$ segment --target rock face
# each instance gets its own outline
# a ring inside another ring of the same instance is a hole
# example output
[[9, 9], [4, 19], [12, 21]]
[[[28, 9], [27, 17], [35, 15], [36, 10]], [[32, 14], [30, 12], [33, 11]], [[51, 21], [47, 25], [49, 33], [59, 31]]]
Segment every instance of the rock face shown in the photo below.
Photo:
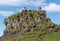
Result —
[[1, 37], [0, 40], [1, 41], [2, 41]]
[[[25, 8], [27, 7], [24, 7], [24, 10], [23, 10], [19, 13], [11, 16], [6, 19], [5, 18], [5, 22], [6, 28], [4, 32], [4, 36], [9, 36], [13, 35], [18, 34], [20, 35], [25, 33], [28, 32], [40, 31], [43, 32], [45, 28], [47, 28], [48, 26], [49, 30], [49, 31], [53, 30], [55, 26], [51, 21], [50, 19], [46, 17], [46, 11], [41, 9], [41, 8], [38, 10], [29, 10]], [[53, 29], [52, 30], [52, 28], [53, 28]]]
[[[9, 35], [13, 33], [15, 33], [17, 32], [20, 31], [20, 32], [29, 32], [29, 31], [34, 31], [35, 29], [39, 28], [40, 31], [40, 28], [45, 27], [41, 25], [45, 21], [48, 26], [48, 23], [50, 24], [52, 24], [52, 23], [50, 23], [52, 21], [49, 18], [46, 17], [46, 11], [41, 9], [41, 7], [38, 10], [28, 10], [28, 9], [26, 9], [26, 7], [24, 7], [24, 10], [21, 11], [21, 13], [19, 13], [19, 15], [15, 18], [15, 17], [13, 19], [11, 19], [11, 16], [6, 21], [7, 24], [6, 24], [6, 29], [4, 33], [5, 35], [8, 34]], [[49, 22], [47, 23], [47, 22]], [[54, 27], [52, 26], [52, 27]], [[8, 29], [10, 29], [8, 30]]]

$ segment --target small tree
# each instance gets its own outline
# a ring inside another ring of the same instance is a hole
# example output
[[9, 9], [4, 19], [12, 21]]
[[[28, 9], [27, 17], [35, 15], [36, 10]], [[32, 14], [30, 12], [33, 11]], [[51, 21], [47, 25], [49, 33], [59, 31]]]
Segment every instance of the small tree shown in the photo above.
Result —
[[4, 19], [4, 23], [7, 27], [7, 18]]

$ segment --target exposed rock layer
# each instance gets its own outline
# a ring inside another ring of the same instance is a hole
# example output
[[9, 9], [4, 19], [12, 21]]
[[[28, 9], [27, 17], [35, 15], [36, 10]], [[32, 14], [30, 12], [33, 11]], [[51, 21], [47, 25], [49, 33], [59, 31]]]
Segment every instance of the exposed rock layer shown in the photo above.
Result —
[[[57, 25], [51, 22], [50, 18], [47, 18], [46, 15], [46, 11], [44, 10], [38, 9], [40, 10], [29, 10], [25, 8], [24, 10], [23, 10], [19, 13], [11, 16], [6, 19], [5, 20], [6, 29], [5, 29], [3, 37], [7, 37], [12, 36], [17, 34], [18, 35], [23, 35], [24, 33], [37, 31], [44, 32], [45, 30], [45, 29], [49, 31], [50, 31], [54, 30], [55, 32], [60, 31], [59, 28], [54, 28], [58, 26]], [[0, 39], [1, 41], [1, 37]], [[46, 29], [47, 28], [49, 29]]]

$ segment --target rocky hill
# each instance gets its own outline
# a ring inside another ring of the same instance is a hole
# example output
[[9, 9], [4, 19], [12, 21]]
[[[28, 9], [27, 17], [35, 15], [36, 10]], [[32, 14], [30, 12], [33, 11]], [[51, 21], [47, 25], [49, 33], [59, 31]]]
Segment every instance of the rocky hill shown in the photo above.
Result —
[[[38, 8], [38, 10], [28, 10], [26, 7], [24, 7], [24, 10], [22, 10], [22, 11], [16, 14], [14, 14], [14, 15], [10, 16], [4, 20], [4, 22], [6, 26], [6, 29], [5, 28], [4, 35], [2, 36], [2, 38], [0, 38], [1, 41], [48, 41], [48, 40], [46, 40], [45, 38], [47, 38], [45, 37], [47, 35], [47, 36], [53, 32], [54, 34], [55, 32], [60, 32], [60, 28], [59, 28], [60, 26], [51, 22], [50, 18], [46, 17], [46, 11], [41, 9], [41, 7]], [[59, 33], [58, 34], [59, 34]], [[44, 39], [45, 39], [45, 40]], [[50, 41], [50, 40], [49, 41]], [[55, 40], [54, 41], [55, 41]]]

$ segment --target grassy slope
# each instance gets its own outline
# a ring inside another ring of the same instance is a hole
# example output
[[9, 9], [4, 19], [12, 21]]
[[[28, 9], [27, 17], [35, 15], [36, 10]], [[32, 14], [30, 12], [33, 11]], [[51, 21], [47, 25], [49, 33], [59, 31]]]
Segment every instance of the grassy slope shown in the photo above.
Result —
[[[37, 41], [38, 39], [38, 37], [40, 33], [39, 31], [34, 31], [36, 32], [30, 32], [23, 34], [25, 35], [20, 36], [16, 35], [6, 38], [3, 39], [3, 41], [15, 41], [13, 40], [18, 41]], [[58, 32], [54, 32], [50, 33], [46, 34], [48, 35], [44, 35], [44, 41], [60, 41], [60, 33]]]
[[[17, 35], [9, 36], [9, 37], [5, 37], [3, 38], [3, 41], [37, 41], [38, 37], [40, 33], [39, 31], [29, 32], [24, 34], [25, 34], [20, 36], [16, 34]], [[60, 33], [59, 32], [52, 32], [47, 34], [47, 35], [44, 35], [45, 36], [44, 39], [45, 41], [59, 41], [60, 39], [59, 39], [60, 38]], [[9, 19], [14, 19], [15, 18], [15, 19], [20, 19], [18, 18], [19, 17], [19, 13], [18, 14], [16, 14], [9, 17]], [[42, 26], [44, 26], [44, 27], [48, 27], [48, 25], [47, 22], [44, 22], [42, 23]], [[36, 11], [33, 11], [34, 12], [34, 16], [37, 16], [35, 15]], [[24, 18], [25, 18], [30, 15], [28, 14]], [[38, 18], [42, 16], [38, 16]], [[34, 20], [32, 20], [34, 22]], [[15, 31], [14, 29], [13, 31]], [[29, 12], [28, 12], [29, 13]], [[46, 29], [47, 30], [47, 29]], [[11, 31], [12, 31], [12, 30]], [[48, 31], [47, 31], [48, 32]]]

